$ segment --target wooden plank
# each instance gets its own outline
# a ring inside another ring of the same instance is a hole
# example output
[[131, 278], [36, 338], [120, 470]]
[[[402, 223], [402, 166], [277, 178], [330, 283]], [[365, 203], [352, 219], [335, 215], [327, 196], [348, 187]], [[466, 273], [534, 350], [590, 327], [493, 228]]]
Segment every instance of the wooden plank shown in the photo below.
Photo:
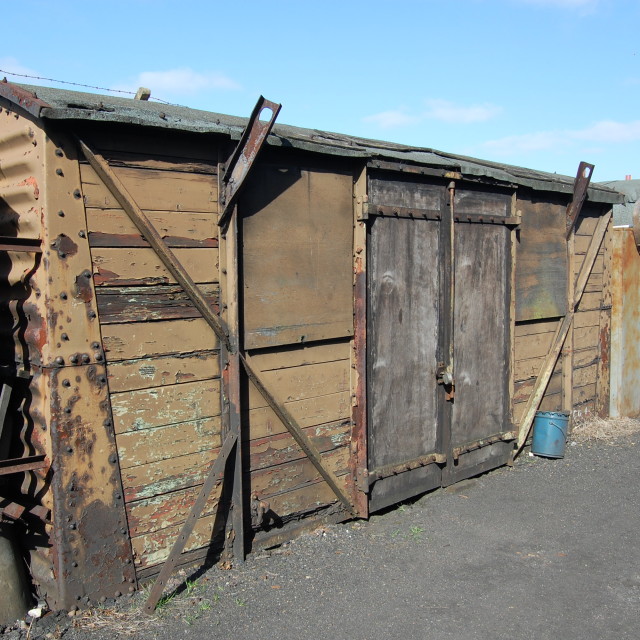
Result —
[[239, 209], [243, 217], [243, 239], [242, 256], [243, 268], [244, 342], [247, 349], [331, 339], [353, 335], [352, 241], [353, 235], [352, 206], [352, 175], [348, 173], [329, 173], [306, 168], [263, 166], [256, 167], [240, 200]]
[[466, 214], [477, 214], [489, 217], [506, 217], [510, 216], [512, 203], [511, 193], [504, 193], [489, 189], [480, 190], [472, 189], [466, 186], [456, 187], [455, 196], [455, 214], [462, 216]]
[[216, 448], [184, 455], [128, 468], [122, 471], [122, 479], [126, 503], [180, 490], [197, 485], [202, 485], [206, 477], [208, 468], [218, 455], [220, 449]]
[[[336, 497], [326, 483], [321, 482], [298, 489], [278, 494], [269, 498], [270, 508], [277, 516], [282, 517], [290, 514], [294, 514], [304, 512], [311, 512], [319, 508], [336, 502]], [[347, 491], [349, 478], [347, 475], [337, 477], [339, 485], [343, 491]]]
[[221, 421], [219, 416], [215, 417], [161, 426], [141, 431], [132, 431], [118, 434], [117, 445], [121, 469], [152, 463], [180, 456], [204, 451], [221, 446]]
[[586, 291], [579, 304], [577, 309], [579, 312], [600, 309], [603, 303], [602, 294], [599, 292], [586, 293]]
[[[135, 537], [156, 532], [169, 527], [180, 526], [184, 523], [197, 497], [202, 485], [198, 485], [146, 499], [134, 501], [127, 504], [127, 513], [130, 537]], [[206, 502], [201, 517], [205, 517], [216, 512], [221, 491], [221, 484], [213, 489]]]
[[[216, 213], [218, 195], [216, 178], [208, 175], [147, 169], [118, 167], [112, 170], [142, 210], [171, 211], [184, 211]], [[108, 209], [120, 209], [121, 207], [117, 199], [104, 184], [102, 178], [98, 176], [94, 167], [82, 164], [81, 169], [82, 188], [86, 206], [91, 208]]]
[[442, 214], [442, 194], [444, 187], [442, 183], [438, 183], [421, 176], [414, 176], [397, 173], [380, 172], [375, 170], [369, 172], [369, 201], [375, 205], [404, 207], [410, 209], [421, 209]]
[[[558, 411], [562, 410], [562, 396], [561, 392], [551, 394], [545, 394], [541, 402], [538, 410], [543, 411]], [[527, 403], [525, 402], [514, 404], [514, 420], [519, 421], [523, 418]]]
[[112, 393], [142, 389], [218, 378], [220, 373], [219, 368], [219, 356], [216, 351], [183, 354], [179, 353], [163, 356], [136, 359], [113, 362], [108, 365], [109, 386]]
[[577, 329], [585, 327], [599, 326], [600, 316], [600, 310], [591, 310], [593, 311], [576, 312], [574, 319], [574, 327]]
[[115, 361], [133, 359], [166, 354], [198, 352], [218, 348], [218, 340], [208, 329], [206, 321], [201, 318], [191, 319], [154, 322], [150, 332], [150, 326], [144, 323], [133, 323], [106, 325], [102, 327], [103, 344], [109, 365]]
[[[307, 458], [251, 473], [250, 483], [252, 494], [256, 494], [260, 500], [266, 499], [283, 492], [297, 489], [323, 481], [321, 477], [311, 462]], [[323, 462], [336, 476], [345, 475], [349, 468], [349, 447], [340, 447], [323, 455]]]
[[565, 204], [560, 197], [551, 201], [546, 197], [541, 202], [530, 198], [518, 197], [517, 208], [522, 216], [520, 231], [520, 243], [516, 268], [516, 317], [517, 321], [549, 318], [563, 316], [567, 308], [566, 289], [567, 275], [566, 228]]
[[597, 214], [592, 215], [588, 213], [587, 214], [583, 214], [579, 216], [576, 226], [575, 232], [576, 236], [586, 236], [591, 237], [594, 233], [600, 218]]
[[[572, 274], [567, 279], [567, 300], [574, 300], [574, 278], [576, 258], [575, 253], [575, 218], [578, 214], [582, 206], [586, 192], [585, 181], [580, 175], [579, 169], [574, 190], [574, 197], [567, 211], [568, 234], [567, 239], [568, 273]], [[562, 407], [564, 411], [571, 411], [573, 407], [573, 370], [574, 366], [573, 347], [573, 339], [576, 323], [574, 317], [574, 323], [565, 340], [561, 356], [562, 368]]]
[[[218, 229], [215, 216], [210, 213], [184, 212], [144, 211], [168, 247], [218, 247]], [[103, 209], [87, 208], [87, 220], [90, 246], [95, 247], [100, 246], [123, 247], [150, 247], [123, 209]]]
[[[305, 452], [288, 432], [259, 440], [250, 441], [249, 446], [250, 469], [255, 470], [279, 465], [305, 457]], [[341, 423], [335, 423], [302, 429], [303, 433], [318, 452], [322, 454], [333, 449], [346, 446], [349, 442], [350, 436], [350, 421]]]
[[[535, 379], [528, 379], [530, 380], [516, 382], [513, 400], [514, 404], [526, 402], [531, 394], [535, 386]], [[559, 367], [556, 367], [556, 371], [551, 377], [547, 388], [545, 394], [548, 395], [560, 394], [562, 391], [562, 377]]]
[[555, 334], [555, 330], [550, 332], [533, 334], [525, 336], [517, 336], [515, 340], [515, 356], [516, 362], [546, 355], [553, 340]]
[[574, 351], [574, 360], [573, 358], [574, 367], [582, 367], [591, 365], [597, 363], [599, 358], [599, 348], [595, 346], [590, 348]]
[[[105, 286], [153, 284], [172, 284], [178, 281], [169, 271], [152, 248], [119, 248], [97, 247], [92, 250], [94, 278], [95, 286]], [[218, 248], [190, 248], [188, 249], [176, 249], [174, 253], [194, 282], [203, 283], [208, 283], [216, 281], [218, 277]]]
[[546, 354], [545, 356], [527, 359], [528, 360], [517, 361], [514, 366], [514, 376], [516, 381], [522, 381], [534, 378], [539, 374], [546, 360]]
[[555, 318], [550, 320], [536, 320], [528, 322], [516, 323], [515, 328], [515, 337], [520, 338], [531, 335], [542, 333], [554, 333], [557, 329], [559, 319]]
[[574, 388], [574, 402], [576, 406], [589, 401], [595, 401], [597, 392], [595, 383], [594, 383]]
[[577, 351], [589, 348], [598, 345], [599, 331], [597, 326], [593, 326], [589, 327], [584, 327], [574, 330], [574, 350]]
[[308, 365], [325, 363], [349, 359], [350, 351], [350, 341], [335, 342], [308, 344], [280, 347], [275, 351], [265, 351], [252, 353], [252, 360], [257, 368], [263, 372], [279, 369], [283, 369]]
[[[100, 287], [96, 292], [96, 299], [101, 324], [110, 324], [126, 322], [145, 322], [152, 321], [202, 317], [191, 300], [181, 287], [174, 285], [151, 285], [134, 287]], [[200, 287], [204, 297], [214, 312], [219, 313], [219, 304], [220, 288], [218, 284], [204, 284]]]
[[[158, 151], [174, 150], [174, 145], [167, 146], [163, 149], [159, 149], [152, 155], [148, 153], [141, 153], [136, 143], [129, 142], [128, 150], [121, 150], [110, 151], [104, 155], [111, 166], [118, 167], [134, 168], [150, 170], [206, 174], [213, 176], [218, 175], [217, 161], [212, 156], [209, 162], [203, 161], [197, 161], [188, 156], [184, 158], [170, 155], [158, 155]], [[106, 146], [100, 145], [100, 148], [104, 150]], [[184, 150], [187, 154], [191, 150]], [[136, 149], [135, 153], [130, 149]]]
[[599, 356], [597, 378], [596, 410], [599, 416], [606, 417], [610, 416], [611, 406], [611, 346], [612, 308], [613, 246], [613, 223], [610, 222], [604, 242], [605, 249], [603, 266], [603, 308], [600, 312], [599, 325]]
[[[349, 391], [338, 392], [334, 393], [285, 403], [285, 407], [291, 414], [301, 427], [318, 426], [327, 423], [348, 420], [351, 407], [351, 397]], [[269, 406], [250, 410], [248, 420], [248, 438], [254, 440], [286, 432], [286, 428]]]
[[603, 292], [603, 274], [592, 274], [589, 278], [585, 286], [585, 291], [590, 293], [595, 292]]
[[596, 383], [598, 366], [597, 363], [586, 367], [577, 367], [574, 371], [574, 386], [577, 387], [585, 386]]
[[201, 381], [111, 394], [111, 402], [116, 434], [145, 429], [220, 415], [220, 380], [205, 380]]
[[[318, 396], [332, 394], [349, 390], [349, 360], [341, 360], [332, 362], [322, 363], [293, 368], [271, 370], [260, 374], [262, 378], [269, 387], [279, 394], [286, 403]], [[267, 402], [253, 385], [249, 386], [249, 408], [254, 409], [267, 406]]]

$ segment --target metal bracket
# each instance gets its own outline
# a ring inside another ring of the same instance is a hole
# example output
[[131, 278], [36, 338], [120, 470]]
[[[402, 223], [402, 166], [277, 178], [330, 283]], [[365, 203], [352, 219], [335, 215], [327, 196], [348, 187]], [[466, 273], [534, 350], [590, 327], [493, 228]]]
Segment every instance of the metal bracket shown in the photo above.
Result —
[[580, 162], [575, 181], [574, 183], [573, 198], [567, 209], [567, 223], [566, 237], [568, 238], [572, 232], [587, 195], [587, 191], [593, 173], [594, 165], [584, 162]]
[[[227, 223], [237, 196], [258, 154], [271, 131], [282, 105], [272, 102], [260, 96], [250, 117], [249, 121], [237, 146], [227, 164], [222, 180], [223, 189], [220, 195], [220, 201], [224, 208], [218, 223], [220, 227], [225, 227]], [[261, 120], [260, 116], [263, 111], [271, 111], [271, 116], [269, 120]]]

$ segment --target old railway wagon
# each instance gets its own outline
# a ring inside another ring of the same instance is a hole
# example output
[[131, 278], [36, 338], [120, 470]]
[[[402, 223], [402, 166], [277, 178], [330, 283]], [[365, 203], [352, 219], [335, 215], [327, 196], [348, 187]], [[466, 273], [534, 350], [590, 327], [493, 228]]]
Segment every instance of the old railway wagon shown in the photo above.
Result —
[[607, 412], [610, 296], [606, 233], [615, 192], [588, 184], [588, 167], [574, 179], [410, 147], [276, 125], [256, 157], [279, 106], [262, 101], [250, 121], [182, 107], [0, 82], [0, 208], [2, 272], [3, 514], [22, 523], [24, 550], [34, 583], [52, 607], [67, 607], [128, 591], [160, 570], [206, 478], [220, 478], [195, 516], [180, 562], [200, 562], [215, 552], [222, 538], [239, 559], [252, 546], [274, 544], [309, 526], [359, 516], [508, 462], [525, 435], [534, 409]]

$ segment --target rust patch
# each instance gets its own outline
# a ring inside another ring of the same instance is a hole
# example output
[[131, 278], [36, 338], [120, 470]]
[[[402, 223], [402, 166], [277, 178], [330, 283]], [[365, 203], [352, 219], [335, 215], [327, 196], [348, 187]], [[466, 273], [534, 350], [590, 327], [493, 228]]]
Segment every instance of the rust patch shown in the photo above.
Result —
[[93, 299], [92, 278], [91, 271], [85, 270], [75, 278], [75, 297], [88, 304]]
[[5, 80], [0, 81], [0, 95], [8, 99], [12, 102], [18, 105], [33, 115], [39, 118], [41, 109], [50, 107], [50, 105], [37, 97], [34, 93], [28, 91]]
[[68, 256], [73, 256], [77, 254], [78, 250], [77, 244], [69, 237], [64, 234], [59, 234], [58, 236], [51, 245], [51, 246], [58, 254], [60, 258], [64, 258]]
[[33, 195], [35, 200], [39, 200], [39, 193], [40, 195], [39, 187], [37, 181], [35, 177], [28, 177], [18, 184], [17, 186], [28, 186], [33, 188]]

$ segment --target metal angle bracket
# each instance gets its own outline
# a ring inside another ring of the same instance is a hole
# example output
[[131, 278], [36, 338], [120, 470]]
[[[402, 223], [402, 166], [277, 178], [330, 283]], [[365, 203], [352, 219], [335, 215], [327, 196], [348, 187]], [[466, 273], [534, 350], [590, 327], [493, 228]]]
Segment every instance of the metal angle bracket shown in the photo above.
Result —
[[579, 215], [587, 195], [587, 191], [593, 174], [594, 165], [582, 161], [579, 166], [574, 184], [573, 198], [567, 209], [566, 224], [567, 224], [566, 237], [569, 238]]
[[[249, 121], [237, 146], [227, 164], [222, 180], [222, 190], [220, 197], [223, 209], [218, 225], [224, 228], [227, 223], [237, 196], [258, 154], [272, 129], [282, 105], [267, 100], [261, 95], [250, 117]], [[272, 112], [270, 118], [262, 120], [260, 116], [266, 111]]]

